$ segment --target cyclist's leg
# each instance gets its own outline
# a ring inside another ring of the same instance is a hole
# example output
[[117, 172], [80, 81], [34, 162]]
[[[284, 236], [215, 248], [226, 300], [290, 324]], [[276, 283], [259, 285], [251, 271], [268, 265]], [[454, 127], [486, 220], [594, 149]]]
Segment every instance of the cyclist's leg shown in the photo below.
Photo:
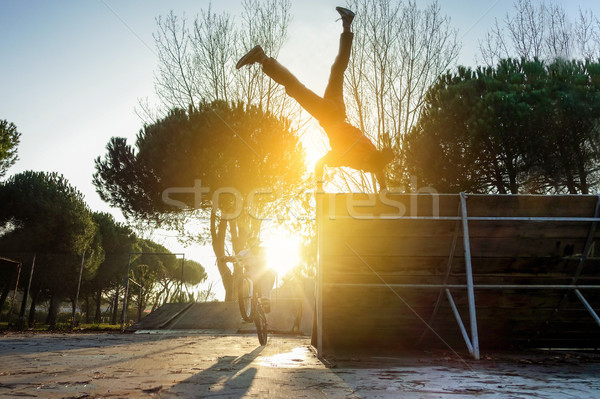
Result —
[[257, 286], [259, 287], [259, 297], [265, 313], [269, 313], [271, 308], [270, 303], [270, 299], [272, 289], [275, 282], [275, 272], [268, 268], [263, 270], [257, 282]]
[[270, 298], [271, 292], [275, 283], [276, 275], [274, 271], [270, 269], [266, 269], [262, 277], [261, 286], [262, 296], [265, 297]]

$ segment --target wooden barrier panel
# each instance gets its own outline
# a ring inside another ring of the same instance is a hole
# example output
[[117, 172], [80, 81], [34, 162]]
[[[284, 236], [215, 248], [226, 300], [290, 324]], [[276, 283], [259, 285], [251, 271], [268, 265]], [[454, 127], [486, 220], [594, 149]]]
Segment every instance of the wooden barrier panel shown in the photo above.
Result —
[[600, 235], [596, 228], [599, 211], [598, 196], [575, 196], [419, 194], [388, 194], [384, 196], [361, 194], [319, 194], [317, 198], [318, 252], [319, 271], [317, 301], [317, 322], [313, 342], [321, 355], [399, 350], [417, 345], [443, 347], [464, 350], [465, 345], [477, 359], [480, 348], [493, 348], [514, 345], [565, 347], [600, 347], [600, 327], [596, 312], [600, 308], [600, 257], [596, 254]]

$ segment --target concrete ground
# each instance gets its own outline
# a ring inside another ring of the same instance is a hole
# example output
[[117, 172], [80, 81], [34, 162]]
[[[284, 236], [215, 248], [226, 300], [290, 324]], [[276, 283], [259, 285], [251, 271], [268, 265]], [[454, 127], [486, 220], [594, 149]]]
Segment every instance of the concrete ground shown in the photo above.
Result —
[[399, 358], [369, 358], [336, 360], [326, 366], [315, 355], [309, 347], [310, 339], [305, 337], [271, 336], [266, 347], [259, 346], [255, 334], [220, 334], [215, 331], [178, 331], [130, 334], [52, 334], [6, 333], [0, 336], [0, 397], [86, 398], [107, 397], [165, 397], [190, 398], [207, 397], [230, 398], [250, 397], [289, 398], [464, 398], [600, 398], [600, 355], [575, 352], [489, 355], [479, 362], [465, 360], [443, 352], [421, 352]]

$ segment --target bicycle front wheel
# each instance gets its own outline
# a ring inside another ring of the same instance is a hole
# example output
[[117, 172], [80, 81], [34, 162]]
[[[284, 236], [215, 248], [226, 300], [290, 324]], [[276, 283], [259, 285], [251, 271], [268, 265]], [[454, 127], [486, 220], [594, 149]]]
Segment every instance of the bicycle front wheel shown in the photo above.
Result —
[[262, 307], [259, 303], [256, 307], [254, 317], [254, 321], [257, 331], [257, 333], [260, 345], [266, 345], [268, 336], [267, 321], [266, 316]]
[[252, 305], [253, 285], [251, 280], [247, 277], [243, 277], [240, 281], [238, 288], [238, 300], [240, 312], [243, 320], [248, 322], [252, 321]]

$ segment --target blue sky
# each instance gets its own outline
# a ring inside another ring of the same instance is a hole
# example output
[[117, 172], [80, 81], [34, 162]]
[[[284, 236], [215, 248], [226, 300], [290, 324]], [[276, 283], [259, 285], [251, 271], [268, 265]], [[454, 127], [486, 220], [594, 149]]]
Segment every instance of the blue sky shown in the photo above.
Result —
[[[192, 18], [202, 9], [208, 7], [209, 1], [176, 0], [172, 1], [143, 0], [117, 1], [113, 0], [63, 1], [29, 0], [0, 0], [0, 117], [16, 124], [22, 134], [18, 163], [9, 170], [9, 175], [25, 170], [55, 171], [61, 173], [84, 194], [92, 210], [111, 211], [121, 220], [120, 211], [110, 209], [97, 195], [91, 182], [96, 157], [104, 154], [107, 141], [113, 136], [123, 136], [132, 141], [142, 125], [134, 110], [139, 98], [153, 97], [153, 72], [156, 67], [152, 34], [156, 29], [155, 18], [172, 10], [178, 15], [185, 14]], [[293, 0], [289, 38], [279, 58], [309, 86], [320, 92], [325, 86], [330, 63], [335, 55], [340, 26], [334, 8], [339, 2], [330, 0]], [[458, 63], [473, 65], [478, 43], [496, 18], [501, 18], [512, 9], [512, 0], [442, 0], [441, 6], [459, 32], [463, 45]], [[558, 2], [574, 17], [579, 7], [592, 10], [600, 17], [600, 2], [588, 0]], [[220, 0], [213, 3], [214, 11], [226, 10], [233, 14], [239, 12], [241, 1]], [[430, 2], [418, 0], [419, 5]]]

